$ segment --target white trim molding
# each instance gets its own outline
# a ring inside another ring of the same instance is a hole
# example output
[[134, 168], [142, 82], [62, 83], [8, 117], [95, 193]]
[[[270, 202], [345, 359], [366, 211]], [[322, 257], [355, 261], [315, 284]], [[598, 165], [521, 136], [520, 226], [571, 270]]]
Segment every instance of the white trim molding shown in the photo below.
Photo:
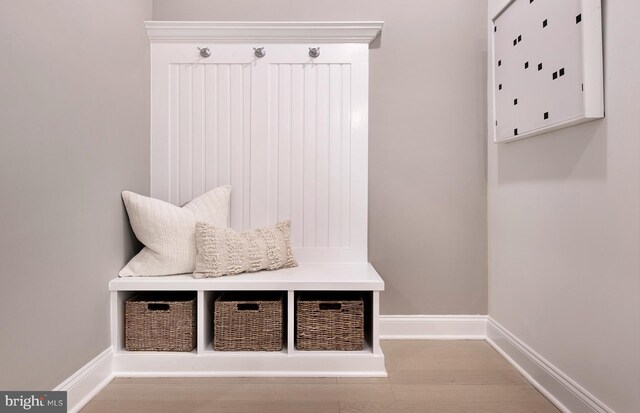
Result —
[[146, 21], [145, 23], [149, 40], [154, 43], [199, 42], [250, 42], [271, 43], [287, 42], [346, 43], [369, 43], [377, 37], [384, 23], [380, 21], [317, 22], [280, 22], [276, 21], [252, 22], [217, 21]]
[[447, 340], [476, 339], [481, 340], [486, 338], [486, 322], [487, 316], [481, 315], [380, 315], [380, 339], [438, 339]]
[[582, 387], [574, 380], [541, 356], [492, 318], [488, 316], [487, 325], [487, 336], [486, 341], [534, 386], [563, 412], [568, 413], [577, 412], [615, 413], [612, 409]]
[[113, 358], [114, 352], [111, 346], [81, 368], [54, 389], [54, 391], [67, 391], [67, 404], [69, 413], [74, 413], [78, 412], [110, 382], [114, 378], [113, 369]]

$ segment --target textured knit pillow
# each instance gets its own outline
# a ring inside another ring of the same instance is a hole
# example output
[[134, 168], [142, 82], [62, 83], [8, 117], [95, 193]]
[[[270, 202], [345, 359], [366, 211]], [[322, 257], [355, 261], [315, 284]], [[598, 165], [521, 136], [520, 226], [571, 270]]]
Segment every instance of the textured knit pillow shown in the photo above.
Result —
[[230, 228], [218, 227], [209, 223], [197, 222], [196, 227], [196, 243], [198, 251], [194, 278], [216, 277], [263, 270], [272, 270], [297, 266], [290, 243], [290, 221], [285, 221], [269, 227], [238, 233]]
[[181, 208], [166, 202], [136, 194], [125, 190], [122, 195], [132, 228], [136, 236], [145, 246], [141, 252], [131, 259], [125, 267], [119, 272], [120, 277], [135, 276], [154, 276], [190, 273], [194, 271], [197, 252], [195, 243], [196, 221], [208, 222], [219, 227], [226, 227], [229, 213], [230, 193], [230, 186], [221, 186], [206, 193], [196, 198]]

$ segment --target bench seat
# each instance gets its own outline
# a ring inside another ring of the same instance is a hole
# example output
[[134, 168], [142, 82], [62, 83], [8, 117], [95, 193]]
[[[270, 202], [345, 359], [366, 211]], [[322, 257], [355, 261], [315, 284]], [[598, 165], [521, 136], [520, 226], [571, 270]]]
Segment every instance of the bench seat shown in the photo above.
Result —
[[185, 290], [208, 291], [249, 290], [284, 290], [307, 291], [311, 290], [334, 291], [384, 291], [384, 282], [370, 263], [360, 263], [320, 264], [302, 263], [298, 267], [271, 271], [266, 271], [214, 278], [195, 279], [191, 274], [156, 277], [126, 277], [113, 279], [109, 285], [110, 291], [150, 291], [161, 290], [178, 291]]

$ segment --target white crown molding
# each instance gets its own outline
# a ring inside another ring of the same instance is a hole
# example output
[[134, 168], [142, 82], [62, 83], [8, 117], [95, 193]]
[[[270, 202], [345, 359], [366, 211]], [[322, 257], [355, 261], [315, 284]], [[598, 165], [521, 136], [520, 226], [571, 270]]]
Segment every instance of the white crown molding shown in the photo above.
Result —
[[389, 340], [414, 339], [439, 339], [446, 340], [477, 339], [482, 340], [486, 338], [486, 320], [487, 316], [481, 315], [380, 315], [380, 338]]
[[54, 389], [54, 391], [67, 391], [67, 409], [69, 413], [77, 413], [113, 379], [113, 360], [114, 352], [112, 346], [104, 351], [86, 364]]
[[487, 323], [487, 336], [486, 341], [503, 357], [511, 364], [535, 387], [560, 410], [566, 413], [581, 412], [614, 413], [612, 409], [581, 386], [577, 382], [541, 356], [514, 335], [508, 330], [489, 316]]
[[330, 43], [369, 43], [377, 37], [383, 26], [383, 21], [310, 22], [244, 22], [222, 21], [145, 21], [148, 37], [152, 43], [172, 42], [250, 42], [254, 41], [265, 42], [286, 42], [290, 43], [299, 42]]

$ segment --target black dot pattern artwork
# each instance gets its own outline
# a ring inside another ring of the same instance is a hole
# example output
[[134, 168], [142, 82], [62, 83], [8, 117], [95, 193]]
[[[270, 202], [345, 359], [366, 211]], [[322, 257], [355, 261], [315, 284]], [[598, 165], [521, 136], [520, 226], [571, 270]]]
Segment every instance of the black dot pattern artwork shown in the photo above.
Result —
[[581, 50], [574, 51], [577, 39], [581, 39], [582, 29], [578, 26], [582, 21], [581, 2], [559, 2], [555, 0], [515, 0], [493, 20], [495, 107], [496, 139], [501, 140], [524, 135], [528, 132], [541, 129], [575, 116], [582, 107], [583, 76]]

